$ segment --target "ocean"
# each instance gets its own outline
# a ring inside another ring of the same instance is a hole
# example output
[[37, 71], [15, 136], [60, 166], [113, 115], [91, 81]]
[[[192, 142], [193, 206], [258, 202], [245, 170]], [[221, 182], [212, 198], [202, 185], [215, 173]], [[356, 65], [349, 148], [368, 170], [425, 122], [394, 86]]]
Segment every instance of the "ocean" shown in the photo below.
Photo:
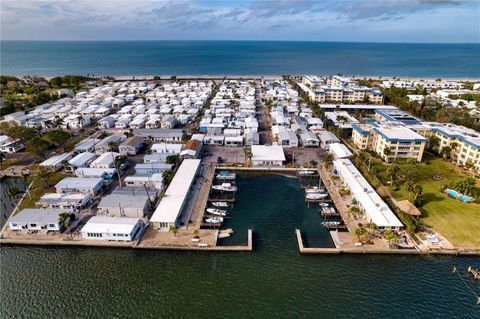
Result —
[[[480, 285], [465, 273], [468, 266], [480, 267], [480, 259], [475, 257], [377, 255], [299, 255], [294, 230], [298, 227], [304, 232], [310, 244], [329, 245], [328, 233], [318, 230], [319, 217], [318, 208], [306, 207], [297, 179], [275, 175], [265, 175], [254, 178], [238, 178], [239, 202], [232, 211], [232, 220], [224, 227], [232, 227], [238, 236], [225, 244], [236, 244], [246, 238], [246, 228], [254, 228], [254, 252], [201, 252], [121, 249], [9, 246], [0, 247], [0, 317], [5, 318], [258, 318], [436, 318], [480, 318], [480, 306], [476, 305], [475, 293], [479, 293]], [[459, 270], [461, 277], [451, 272], [454, 265]]]
[[313, 42], [257, 41], [122, 41], [102, 42], [87, 41], [83, 42], [47, 41], [1, 41], [1, 74], [18, 76], [25, 75], [35, 75], [52, 76], [69, 74], [84, 75], [88, 74], [120, 76], [161, 75], [286, 75], [319, 74], [330, 75], [341, 73], [347, 75], [419, 77], [436, 78], [448, 77], [459, 78], [480, 78], [480, 44], [427, 44], [371, 43]]

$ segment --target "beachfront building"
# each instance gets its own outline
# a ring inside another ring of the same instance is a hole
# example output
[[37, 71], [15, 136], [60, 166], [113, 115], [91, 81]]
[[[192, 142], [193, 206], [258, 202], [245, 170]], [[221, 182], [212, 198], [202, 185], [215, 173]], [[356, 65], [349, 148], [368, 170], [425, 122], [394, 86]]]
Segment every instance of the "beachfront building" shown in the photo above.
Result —
[[352, 196], [362, 210], [365, 214], [367, 222], [371, 222], [376, 224], [379, 230], [384, 230], [388, 229], [393, 230], [399, 230], [403, 228], [403, 225], [400, 221], [387, 205], [357, 169], [349, 159], [338, 159], [333, 161], [335, 170], [345, 186], [351, 191]]
[[251, 160], [253, 166], [267, 166], [282, 167], [286, 159], [282, 146], [274, 145], [270, 146], [264, 145], [251, 145], [251, 151], [252, 155]]
[[131, 217], [142, 218], [150, 211], [151, 207], [151, 203], [149, 198], [146, 194], [132, 192], [132, 194], [113, 194], [102, 197], [100, 202], [97, 207], [98, 209], [98, 214], [104, 214], [109, 216], [126, 217]]
[[12, 230], [21, 231], [61, 231], [64, 227], [64, 223], [60, 219], [60, 215], [63, 213], [69, 213], [69, 210], [48, 208], [49, 209], [38, 208], [40, 209], [24, 209], [15, 215], [11, 217], [8, 221], [9, 228]]
[[95, 178], [73, 177], [67, 177], [55, 184], [56, 192], [59, 193], [72, 193], [77, 192], [87, 194], [94, 196], [99, 193], [102, 188], [103, 184], [103, 178]]
[[144, 224], [143, 220], [138, 218], [119, 217], [103, 216], [92, 216], [81, 230], [82, 238], [86, 240], [95, 240], [118, 241], [133, 241], [143, 228]]
[[168, 231], [178, 226], [178, 221], [184, 210], [185, 205], [188, 201], [188, 196], [193, 182], [197, 173], [200, 163], [200, 159], [185, 159], [180, 166], [165, 193], [165, 195], [161, 200], [150, 220], [153, 228], [162, 231]]

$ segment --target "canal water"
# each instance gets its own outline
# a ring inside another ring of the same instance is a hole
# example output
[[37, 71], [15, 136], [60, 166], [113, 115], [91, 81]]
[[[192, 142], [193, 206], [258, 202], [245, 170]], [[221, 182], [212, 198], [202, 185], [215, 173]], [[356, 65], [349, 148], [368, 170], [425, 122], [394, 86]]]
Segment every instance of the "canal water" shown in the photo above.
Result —
[[[480, 267], [480, 258], [472, 257], [395, 256], [379, 255], [299, 255], [293, 229], [298, 227], [305, 231], [312, 244], [330, 244], [327, 234], [319, 233], [317, 238], [312, 233], [318, 222], [307, 209], [297, 210], [304, 204], [302, 198], [298, 198], [298, 180], [280, 176], [268, 176], [252, 179], [248, 176], [239, 178], [239, 199], [248, 195], [248, 202], [239, 201], [232, 213], [242, 215], [242, 219], [232, 218], [232, 228], [238, 228], [239, 238], [231, 237], [231, 243], [246, 241], [246, 228], [254, 227], [254, 252], [204, 252], [79, 248], [0, 246], [0, 318], [280, 318], [473, 318], [480, 318], [480, 306], [475, 305], [474, 292], [479, 293], [480, 285], [467, 276], [466, 270], [469, 265]], [[463, 280], [451, 272], [453, 265], [461, 272]], [[279, 183], [287, 186], [275, 191]]]

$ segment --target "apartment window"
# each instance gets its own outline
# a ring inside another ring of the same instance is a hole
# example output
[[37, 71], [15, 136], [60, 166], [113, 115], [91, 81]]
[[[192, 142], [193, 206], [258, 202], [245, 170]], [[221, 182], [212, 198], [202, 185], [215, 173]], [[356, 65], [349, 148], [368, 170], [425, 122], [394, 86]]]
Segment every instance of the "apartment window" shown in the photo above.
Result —
[[54, 228], [55, 226], [55, 224], [49, 224], [49, 227]]

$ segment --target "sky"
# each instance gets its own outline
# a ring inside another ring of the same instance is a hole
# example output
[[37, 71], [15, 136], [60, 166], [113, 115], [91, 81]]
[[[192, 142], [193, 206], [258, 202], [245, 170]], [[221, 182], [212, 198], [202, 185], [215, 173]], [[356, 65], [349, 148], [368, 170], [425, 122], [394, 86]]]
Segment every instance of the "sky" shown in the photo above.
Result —
[[16, 0], [0, 0], [1, 40], [279, 40], [312, 41], [393, 42], [446, 43], [480, 43], [480, 0], [267, 0], [235, 0], [229, 1], [183, 0]]

